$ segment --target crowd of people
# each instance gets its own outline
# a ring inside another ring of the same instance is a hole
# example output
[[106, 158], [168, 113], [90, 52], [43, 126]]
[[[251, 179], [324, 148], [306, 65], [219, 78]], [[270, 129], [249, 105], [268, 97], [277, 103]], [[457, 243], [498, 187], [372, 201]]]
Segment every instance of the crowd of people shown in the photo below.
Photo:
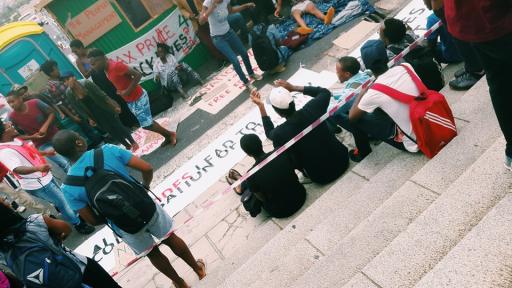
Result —
[[[379, 40], [369, 40], [361, 48], [362, 63], [350, 56], [341, 57], [335, 66], [339, 82], [345, 85], [343, 91], [334, 94], [326, 88], [293, 85], [283, 80], [277, 80], [267, 99], [277, 115], [286, 121], [276, 127], [268, 115], [263, 96], [249, 81], [262, 79], [253, 70], [245, 47], [236, 32], [251, 38], [240, 12], [244, 11], [252, 19], [281, 17], [282, 1], [245, 2], [233, 7], [228, 0], [176, 1], [182, 14], [193, 21], [195, 31], [214, 56], [227, 59], [250, 91], [250, 99], [259, 110], [266, 137], [272, 142], [273, 151], [264, 151], [262, 140], [255, 134], [244, 135], [240, 140], [241, 149], [254, 160], [254, 167], [285, 145], [332, 108], [332, 97], [336, 101], [346, 100], [345, 104], [288, 149], [264, 166], [235, 189], [246, 209], [255, 217], [263, 210], [271, 216], [279, 218], [292, 216], [304, 205], [307, 195], [304, 184], [313, 182], [322, 185], [335, 181], [348, 169], [350, 160], [360, 162], [372, 152], [370, 141], [381, 141], [408, 153], [426, 152], [420, 138], [425, 136], [411, 117], [412, 102], [421, 102], [431, 95], [445, 99], [437, 92], [444, 83], [438, 64], [464, 62], [464, 67], [449, 84], [455, 90], [468, 89], [486, 74], [495, 111], [506, 140], [505, 166], [512, 171], [512, 122], [506, 108], [511, 102], [505, 83], [507, 69], [512, 63], [507, 51], [512, 45], [512, 4], [503, 2], [490, 4], [485, 1], [425, 0], [426, 6], [435, 12], [429, 19], [429, 28], [439, 18], [445, 25], [429, 37], [427, 46], [417, 48], [409, 56], [389, 67], [388, 62], [417, 39], [403, 21], [391, 18], [382, 22]], [[6, 100], [12, 109], [6, 121], [0, 121], [0, 167], [13, 174], [22, 188], [31, 195], [52, 203], [61, 214], [64, 221], [40, 213], [24, 218], [8, 202], [0, 201], [0, 283], [15, 287], [30, 286], [32, 282], [42, 287], [120, 287], [97, 262], [72, 251], [61, 245], [74, 228], [81, 234], [91, 234], [97, 225], [107, 225], [137, 254], [146, 255], [153, 265], [178, 287], [189, 287], [157, 246], [155, 239], [160, 239], [202, 279], [206, 276], [206, 262], [195, 258], [185, 242], [173, 232], [174, 221], [149, 194], [153, 175], [152, 165], [131, 153], [139, 148], [131, 133], [134, 125], [160, 134], [165, 140], [162, 146], [175, 146], [177, 141], [176, 133], [161, 126], [152, 117], [148, 94], [139, 84], [142, 74], [124, 63], [111, 60], [100, 49], [88, 49], [77, 39], [70, 44], [77, 57], [77, 66], [85, 78], [78, 80], [72, 73], [59, 71], [58, 64], [50, 59], [40, 66], [49, 79], [47, 87], [41, 94], [31, 94], [26, 86], [14, 86]], [[183, 73], [199, 83], [204, 81], [189, 65], [175, 60], [166, 44], [159, 43], [154, 77], [168, 90], [176, 90], [185, 98], [189, 98], [179, 74]], [[311, 13], [328, 25], [336, 11], [320, 12], [312, 1], [294, 0], [290, 15], [297, 21], [299, 33], [306, 34], [311, 30], [302, 20], [303, 13]], [[279, 65], [283, 67], [287, 57], [269, 26], [261, 25], [256, 33], [266, 33], [280, 52]], [[354, 135], [356, 148], [351, 150], [335, 137], [343, 128]], [[449, 130], [456, 130], [453, 118], [425, 117]], [[302, 93], [313, 98], [299, 110], [295, 105], [293, 93]], [[62, 185], [57, 182], [48, 160], [67, 173]], [[227, 177], [229, 184], [241, 179], [241, 172], [231, 169]], [[373, 77], [377, 79], [372, 86], [347, 99]], [[130, 176], [130, 170], [139, 171], [142, 183]], [[105, 143], [106, 135], [125, 148]], [[437, 139], [441, 130], [433, 129], [428, 136]], [[247, 77], [239, 64], [238, 55], [242, 57], [247, 73]], [[471, 13], [485, 6], [489, 14]]]

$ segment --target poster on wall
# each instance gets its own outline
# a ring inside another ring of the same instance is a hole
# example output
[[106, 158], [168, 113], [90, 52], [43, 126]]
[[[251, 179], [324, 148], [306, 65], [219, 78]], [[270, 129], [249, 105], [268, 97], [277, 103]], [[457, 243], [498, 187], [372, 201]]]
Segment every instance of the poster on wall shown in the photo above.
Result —
[[34, 59], [33, 59], [19, 69], [18, 72], [22, 77], [26, 80], [35, 73], [37, 72], [40, 66]]
[[200, 42], [193, 30], [191, 21], [185, 18], [180, 13], [176, 8], [169, 16], [147, 33], [134, 41], [108, 54], [108, 58], [116, 61], [120, 61], [132, 67], [142, 73], [143, 77], [141, 81], [145, 81], [153, 78], [153, 67], [156, 57], [156, 46], [158, 42], [163, 42], [170, 46], [170, 54], [174, 56], [178, 61], [190, 53], [193, 48]]
[[100, 0], [66, 23], [66, 27], [76, 39], [79, 39], [87, 46], [118, 25], [122, 22], [120, 18], [113, 8], [111, 3], [106, 0]]

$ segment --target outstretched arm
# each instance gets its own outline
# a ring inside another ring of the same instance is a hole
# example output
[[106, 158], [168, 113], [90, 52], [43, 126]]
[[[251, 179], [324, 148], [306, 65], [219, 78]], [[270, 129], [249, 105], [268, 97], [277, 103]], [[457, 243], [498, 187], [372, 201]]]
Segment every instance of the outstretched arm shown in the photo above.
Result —
[[143, 184], [147, 187], [150, 187], [153, 177], [153, 173], [154, 171], [152, 165], [147, 162], [136, 156], [133, 156], [129, 161], [127, 165], [129, 167], [136, 170], [141, 172], [143, 180]]

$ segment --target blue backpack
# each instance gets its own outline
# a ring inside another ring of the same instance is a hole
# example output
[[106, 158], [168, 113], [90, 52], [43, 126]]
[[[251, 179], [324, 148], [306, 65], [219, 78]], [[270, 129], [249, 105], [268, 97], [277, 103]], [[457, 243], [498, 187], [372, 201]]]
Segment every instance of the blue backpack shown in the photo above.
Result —
[[82, 287], [82, 280], [83, 274], [77, 263], [68, 255], [64, 251], [52, 238], [50, 242], [43, 240], [35, 233], [27, 229], [24, 235], [19, 240], [18, 238], [6, 254], [6, 259], [7, 265], [12, 271], [23, 283], [27, 288], [78, 288]]

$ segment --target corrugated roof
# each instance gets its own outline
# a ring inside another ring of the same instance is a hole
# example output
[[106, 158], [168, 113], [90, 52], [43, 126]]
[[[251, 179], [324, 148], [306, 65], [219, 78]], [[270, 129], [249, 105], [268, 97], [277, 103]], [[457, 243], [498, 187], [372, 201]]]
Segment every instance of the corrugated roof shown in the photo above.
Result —
[[29, 35], [40, 34], [44, 32], [44, 29], [35, 22], [27, 21], [23, 22], [16, 22], [10, 23], [0, 27], [0, 50], [2, 49], [14, 41]]

